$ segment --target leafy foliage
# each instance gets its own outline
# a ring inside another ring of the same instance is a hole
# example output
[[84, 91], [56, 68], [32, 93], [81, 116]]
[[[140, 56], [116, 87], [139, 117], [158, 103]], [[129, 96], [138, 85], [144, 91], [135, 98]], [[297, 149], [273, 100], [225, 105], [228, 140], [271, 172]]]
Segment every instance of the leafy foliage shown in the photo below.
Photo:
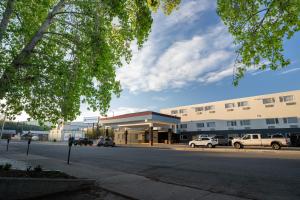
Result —
[[284, 67], [290, 64], [290, 60], [286, 58], [283, 53], [283, 43], [284, 39], [290, 39], [294, 34], [296, 32], [300, 30], [300, 0], [254, 0], [250, 1], [244, 0], [218, 0], [217, 12], [223, 21], [228, 27], [229, 31], [233, 36], [236, 44], [238, 48], [237, 53], [237, 66], [236, 78], [233, 84], [237, 85], [240, 78], [242, 78], [246, 69], [253, 66], [257, 66], [262, 70], [269, 68], [273, 70]]
[[161, 6], [167, 15], [180, 4], [180, 0], [48, 0], [28, 1], [6, 0], [0, 2], [0, 13], [1, 18], [0, 29], [0, 100], [5, 101], [0, 111], [10, 118], [24, 110], [34, 119], [56, 123], [59, 119], [72, 120], [80, 113], [80, 104], [86, 102], [93, 111], [100, 110], [102, 114], [107, 111], [113, 94], [119, 97], [121, 90], [120, 82], [116, 80], [116, 69], [125, 62], [130, 62], [131, 56], [130, 44], [135, 41], [140, 48], [147, 38], [151, 29], [152, 21], [151, 11], [155, 11]]
[[[16, 133], [22, 133], [22, 131], [47, 131], [51, 129], [51, 127], [45, 125], [41, 126], [27, 124], [24, 122], [20, 122], [6, 121], [4, 127], [4, 129], [9, 130], [16, 130]], [[3, 122], [1, 119], [0, 124], [4, 123]]]

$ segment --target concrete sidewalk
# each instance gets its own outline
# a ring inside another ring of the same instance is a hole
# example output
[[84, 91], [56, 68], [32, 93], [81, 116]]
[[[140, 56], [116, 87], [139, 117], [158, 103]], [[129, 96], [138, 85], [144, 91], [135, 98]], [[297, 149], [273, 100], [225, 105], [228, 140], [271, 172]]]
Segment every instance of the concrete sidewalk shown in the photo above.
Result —
[[210, 200], [214, 199], [223, 200], [241, 200], [246, 198], [242, 198], [225, 194], [215, 193], [208, 191], [198, 189], [184, 186], [166, 183], [157, 181], [141, 176], [108, 169], [101, 168], [94, 166], [77, 163], [71, 163], [71, 165], [67, 165], [65, 161], [39, 156], [33, 155], [26, 156], [25, 154], [13, 153], [6, 153], [3, 157], [7, 159], [12, 159], [25, 162], [29, 165], [35, 166], [39, 164], [48, 169], [55, 170], [59, 170], [74, 176], [81, 178], [85, 178], [96, 179], [98, 186], [106, 190], [131, 199], [151, 200], [153, 199], [160, 200], [193, 199], [197, 199]]

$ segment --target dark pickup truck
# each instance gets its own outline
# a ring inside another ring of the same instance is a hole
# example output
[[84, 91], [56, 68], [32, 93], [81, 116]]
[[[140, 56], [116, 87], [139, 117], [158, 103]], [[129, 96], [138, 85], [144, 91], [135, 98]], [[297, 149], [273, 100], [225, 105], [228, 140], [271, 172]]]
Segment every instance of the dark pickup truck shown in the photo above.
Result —
[[81, 145], [79, 146], [86, 145], [84, 146], [91, 145], [89, 146], [93, 145], [93, 141], [87, 138], [79, 138], [78, 140], [74, 140], [74, 145], [76, 146], [77, 145]]

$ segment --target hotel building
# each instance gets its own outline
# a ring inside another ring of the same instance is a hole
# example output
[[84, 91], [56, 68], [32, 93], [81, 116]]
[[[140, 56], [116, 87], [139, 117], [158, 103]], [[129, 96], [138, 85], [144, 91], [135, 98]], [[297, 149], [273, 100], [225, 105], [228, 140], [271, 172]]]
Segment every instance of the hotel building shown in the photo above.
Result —
[[287, 134], [300, 135], [300, 90], [277, 93], [256, 96], [205, 103], [164, 109], [159, 110], [164, 114], [180, 117], [181, 121], [178, 126], [178, 130], [181, 134], [182, 139], [190, 139], [190, 136], [194, 136], [202, 134], [209, 135], [215, 135], [220, 134], [234, 137], [235, 136], [247, 133], [253, 133], [272, 134], [276, 133]]

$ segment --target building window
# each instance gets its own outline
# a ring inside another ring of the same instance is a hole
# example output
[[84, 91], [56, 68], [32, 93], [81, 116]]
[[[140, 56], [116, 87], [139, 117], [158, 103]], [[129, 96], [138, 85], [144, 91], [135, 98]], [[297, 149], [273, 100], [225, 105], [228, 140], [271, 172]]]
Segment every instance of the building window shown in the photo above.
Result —
[[275, 103], [275, 98], [264, 98], [266, 99], [262, 99], [263, 103], [264, 104], [268, 104]]
[[187, 113], [187, 109], [180, 109], [179, 112], [181, 114], [186, 114]]
[[186, 129], [187, 128], [187, 124], [181, 124], [180, 127], [182, 129]]
[[296, 105], [296, 102], [290, 102], [285, 104], [288, 106], [291, 105]]
[[241, 120], [240, 123], [241, 126], [247, 126], [251, 125], [250, 120]]
[[234, 108], [235, 106], [235, 104], [233, 103], [226, 103], [225, 106], [225, 108]]
[[267, 125], [272, 124], [278, 124], [279, 122], [278, 118], [269, 118], [267, 119], [266, 120], [266, 124], [269, 124]]
[[205, 106], [205, 111], [215, 110], [214, 109], [216, 108], [212, 105], [210, 106]]
[[235, 121], [227, 121], [227, 126], [237, 126], [237, 122]]
[[244, 107], [249, 105], [248, 101], [240, 101], [242, 102], [238, 102], [238, 107]]
[[177, 110], [173, 110], [172, 109], [171, 114], [174, 115], [178, 114], [178, 111]]
[[297, 117], [290, 117], [286, 118], [283, 118], [283, 121], [285, 124], [290, 123], [298, 123], [298, 121]]
[[203, 107], [195, 107], [194, 110], [195, 108], [195, 112], [199, 112], [203, 111]]
[[294, 96], [293, 95], [290, 95], [286, 96], [280, 96], [279, 98], [280, 102], [290, 102], [294, 100]]
[[207, 127], [215, 127], [216, 126], [215, 122], [207, 122]]
[[199, 128], [204, 127], [204, 123], [198, 123], [195, 125]]

